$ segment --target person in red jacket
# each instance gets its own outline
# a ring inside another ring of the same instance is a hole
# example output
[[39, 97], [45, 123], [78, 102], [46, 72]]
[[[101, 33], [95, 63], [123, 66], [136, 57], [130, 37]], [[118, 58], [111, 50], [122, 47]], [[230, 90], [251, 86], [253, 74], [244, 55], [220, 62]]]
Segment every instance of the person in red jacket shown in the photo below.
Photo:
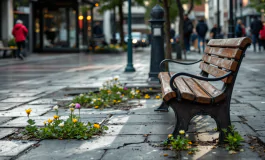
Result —
[[262, 45], [264, 49], [265, 52], [265, 20], [263, 23], [263, 28], [260, 30], [259, 35], [260, 40]]
[[23, 57], [21, 53], [21, 49], [25, 49], [25, 43], [26, 37], [28, 33], [28, 32], [27, 28], [23, 25], [23, 21], [19, 20], [17, 20], [15, 25], [12, 31], [13, 36], [15, 37], [15, 42], [16, 40], [18, 50], [17, 51], [17, 57], [19, 57], [22, 61], [23, 59]]

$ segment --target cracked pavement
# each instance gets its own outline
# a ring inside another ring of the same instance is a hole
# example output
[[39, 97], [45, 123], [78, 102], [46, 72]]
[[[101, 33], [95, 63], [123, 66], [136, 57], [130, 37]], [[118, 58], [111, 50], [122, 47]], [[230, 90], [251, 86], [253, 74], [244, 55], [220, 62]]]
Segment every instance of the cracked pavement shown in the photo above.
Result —
[[[263, 70], [265, 66], [265, 53], [255, 53], [248, 51], [240, 69], [234, 89], [231, 103], [231, 119], [233, 124], [244, 138], [244, 151], [230, 156], [224, 148], [212, 146], [210, 142], [218, 137], [218, 132], [214, 131], [216, 124], [209, 116], [198, 116], [193, 119], [189, 127], [190, 140], [205, 142], [204, 145], [198, 145], [199, 151], [194, 155], [188, 155], [186, 151], [176, 152], [162, 148], [157, 145], [164, 141], [169, 133], [173, 131], [175, 119], [174, 114], [171, 109], [168, 113], [153, 111], [162, 101], [152, 99], [139, 101], [143, 105], [138, 105], [138, 101], [129, 102], [137, 107], [120, 111], [110, 108], [102, 110], [88, 109], [81, 109], [82, 121], [88, 121], [106, 124], [110, 128], [103, 136], [96, 136], [89, 140], [43, 140], [39, 141], [21, 140], [8, 140], [10, 135], [15, 134], [16, 130], [25, 126], [27, 118], [24, 109], [31, 107], [33, 111], [31, 117], [36, 120], [38, 126], [42, 126], [44, 120], [55, 115], [51, 108], [57, 104], [62, 105], [71, 100], [73, 95], [97, 89], [107, 78], [119, 75], [121, 83], [127, 83], [128, 87], [160, 88], [159, 84], [147, 82], [149, 70], [150, 56], [150, 48], [134, 50], [134, 66], [137, 72], [129, 73], [124, 73], [126, 62], [126, 53], [114, 54], [69, 54], [57, 55], [35, 54], [22, 61], [11, 59], [0, 59], [0, 71], [1, 75], [0, 94], [0, 159], [25, 159], [29, 160], [64, 159], [125, 160], [145, 159], [155, 160], [173, 159], [265, 159], [264, 155], [252, 151], [248, 143], [249, 135], [257, 137], [261, 144], [265, 142], [265, 74]], [[198, 65], [189, 66], [171, 65], [170, 69], [176, 72], [182, 71], [196, 73], [200, 71]], [[189, 60], [196, 60], [203, 56], [196, 53], [187, 54]], [[60, 105], [58, 114], [64, 117], [70, 112]], [[215, 86], [221, 86], [217, 82]]]

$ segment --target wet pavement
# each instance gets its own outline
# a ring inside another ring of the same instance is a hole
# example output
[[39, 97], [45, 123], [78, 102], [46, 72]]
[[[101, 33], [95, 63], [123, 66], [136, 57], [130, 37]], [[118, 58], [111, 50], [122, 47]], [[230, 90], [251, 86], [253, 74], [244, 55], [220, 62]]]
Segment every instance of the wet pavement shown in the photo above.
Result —
[[[78, 159], [100, 159], [104, 160], [143, 159], [257, 159], [265, 159], [264, 155], [253, 151], [251, 144], [248, 144], [249, 136], [257, 137], [260, 144], [265, 144], [265, 72], [263, 72], [265, 65], [265, 53], [254, 53], [248, 50], [240, 69], [234, 89], [231, 103], [231, 119], [233, 124], [244, 138], [244, 151], [237, 154], [231, 155], [223, 148], [219, 147], [215, 148], [209, 143], [199, 146], [199, 151], [194, 155], [188, 155], [186, 151], [178, 153], [158, 147], [157, 144], [161, 143], [173, 129], [175, 120], [173, 112], [163, 113], [152, 111], [160, 104], [162, 100], [140, 100], [141, 105], [134, 101], [130, 102], [138, 107], [126, 110], [103, 109], [105, 110], [85, 109], [81, 110], [82, 121], [88, 121], [100, 123], [104, 122], [109, 128], [104, 135], [87, 140], [44, 140], [40, 141], [18, 140], [8, 140], [9, 136], [15, 133], [17, 129], [25, 127], [27, 118], [25, 112], [25, 108], [32, 108], [31, 118], [36, 120], [37, 126], [42, 126], [44, 120], [54, 115], [54, 111], [51, 110], [52, 106], [64, 102], [68, 102], [74, 97], [65, 95], [77, 94], [101, 87], [102, 83], [110, 77], [120, 76], [120, 81], [130, 87], [159, 87], [158, 83], [148, 83], [148, 78], [150, 58], [150, 50], [147, 48], [134, 51], [134, 66], [137, 72], [129, 73], [124, 72], [127, 58], [126, 53], [112, 54], [86, 54], [82, 53], [76, 54], [34, 54], [23, 61], [15, 59], [0, 59], [0, 137], [0, 159]], [[195, 141], [208, 142], [218, 137], [214, 120], [207, 116], [200, 116], [193, 119], [189, 127], [190, 138]], [[176, 72], [183, 71], [196, 73], [200, 71], [197, 65], [188, 66], [170, 65], [171, 70]], [[191, 53], [186, 57], [190, 60], [195, 60], [202, 57], [197, 53]], [[69, 110], [59, 107], [59, 113], [63, 118], [69, 114]]]

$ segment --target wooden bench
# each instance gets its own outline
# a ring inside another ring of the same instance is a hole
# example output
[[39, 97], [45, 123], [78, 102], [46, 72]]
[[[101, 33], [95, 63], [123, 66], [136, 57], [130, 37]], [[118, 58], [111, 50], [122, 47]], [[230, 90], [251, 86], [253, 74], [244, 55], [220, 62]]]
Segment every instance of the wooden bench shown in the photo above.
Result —
[[[205, 54], [203, 55], [202, 59], [191, 63], [184, 63], [166, 59], [161, 62], [160, 69], [161, 69], [165, 62], [171, 62], [185, 65], [189, 65], [201, 62], [199, 67], [201, 70], [200, 74], [196, 75], [183, 72], [178, 73], [166, 72], [160, 72], [158, 77], [160, 79], [163, 101], [160, 109], [168, 109], [169, 105], [174, 110], [176, 118], [175, 128], [172, 134], [175, 136], [179, 134], [179, 130], [183, 130], [187, 131], [190, 120], [196, 115], [209, 115], [214, 118], [217, 124], [217, 128], [220, 133], [219, 136], [219, 142], [223, 143], [224, 137], [223, 128], [229, 129], [227, 128], [231, 125], [230, 116], [230, 104], [232, 92], [239, 68], [247, 48], [251, 43], [251, 39], [247, 38], [233, 38], [229, 39], [213, 39], [209, 41], [205, 50]], [[222, 89], [218, 89], [208, 81], [222, 81], [223, 85]], [[207, 76], [211, 74], [211, 78]]]
[[2, 55], [3, 59], [6, 55], [8, 50], [9, 51], [13, 51], [17, 50], [17, 47], [12, 48], [10, 47], [5, 47], [2, 41], [0, 41], [0, 51], [3, 51], [3, 57]]

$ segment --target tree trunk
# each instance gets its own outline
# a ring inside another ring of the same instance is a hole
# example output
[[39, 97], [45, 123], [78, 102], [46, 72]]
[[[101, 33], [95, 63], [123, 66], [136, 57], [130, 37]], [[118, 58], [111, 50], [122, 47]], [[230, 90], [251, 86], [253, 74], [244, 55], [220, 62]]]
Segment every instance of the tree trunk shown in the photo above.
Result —
[[172, 49], [170, 39], [170, 20], [169, 9], [168, 0], [164, 0], [163, 3], [164, 3], [165, 15], [165, 25], [166, 41], [166, 49], [165, 58], [168, 59], [172, 59], [172, 53], [171, 55]]
[[184, 47], [184, 37], [183, 30], [184, 16], [183, 18], [184, 13], [184, 9], [183, 9], [181, 0], [176, 0], [177, 6], [178, 6], [179, 16], [179, 31], [180, 43], [182, 50]]
[[123, 14], [123, 0], [120, 1], [122, 2], [118, 5], [119, 17], [120, 17], [119, 20], [120, 21], [119, 24], [119, 28], [120, 30], [119, 29], [120, 33], [120, 44], [122, 47], [125, 43], [124, 40], [124, 36], [123, 23], [124, 19]]

